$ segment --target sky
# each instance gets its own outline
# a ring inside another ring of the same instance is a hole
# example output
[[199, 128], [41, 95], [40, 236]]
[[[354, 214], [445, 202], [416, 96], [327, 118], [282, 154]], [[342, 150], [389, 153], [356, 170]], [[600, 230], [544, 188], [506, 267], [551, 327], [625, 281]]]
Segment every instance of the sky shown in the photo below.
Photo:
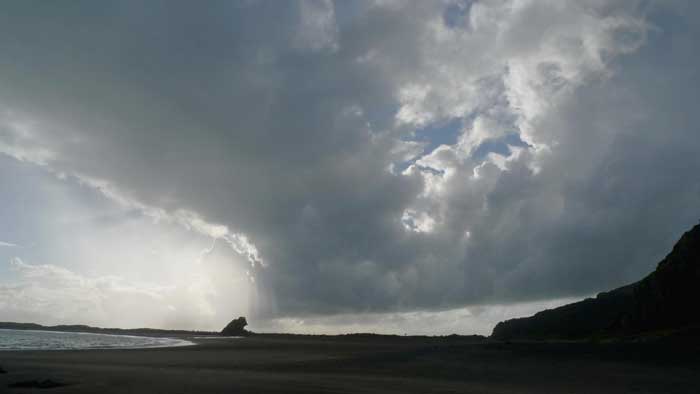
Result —
[[700, 6], [692, 0], [637, 0], [253, 1], [45, 2], [6, 1], [0, 14], [0, 320], [60, 324], [217, 330], [239, 315], [247, 316], [253, 330], [310, 333], [369, 332], [424, 334], [489, 334], [495, 322], [571, 302], [638, 280], [654, 269], [681, 234], [700, 220], [700, 130], [698, 126]]

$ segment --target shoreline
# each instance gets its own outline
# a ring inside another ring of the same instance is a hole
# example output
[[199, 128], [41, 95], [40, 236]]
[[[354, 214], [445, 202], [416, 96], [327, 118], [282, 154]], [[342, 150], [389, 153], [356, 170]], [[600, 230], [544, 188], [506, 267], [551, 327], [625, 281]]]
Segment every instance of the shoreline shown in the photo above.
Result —
[[4, 329], [20, 331], [36, 331], [59, 332], [77, 332], [94, 334], [124, 335], [153, 337], [172, 336], [219, 336], [220, 332], [208, 331], [184, 330], [174, 330], [147, 328], [104, 328], [78, 324], [74, 325], [62, 325], [46, 326], [34, 323], [0, 322], [0, 329]]
[[0, 353], [0, 366], [9, 373], [0, 374], [0, 392], [16, 393], [27, 392], [8, 386], [16, 383], [49, 381], [67, 386], [52, 388], [54, 393], [150, 393], [154, 392], [203, 393], [235, 392], [240, 393], [447, 393], [451, 392], [516, 393], [566, 392], [571, 393], [628, 393], [639, 392], [696, 393], [700, 387], [696, 378], [700, 372], [700, 350], [697, 345], [678, 344], [672, 346], [647, 344], [529, 343], [477, 342], [466, 339], [426, 338], [402, 338], [395, 340], [373, 337], [346, 338], [336, 337], [255, 337], [193, 340], [194, 346], [131, 349], [36, 351], [9, 351]]
[[[70, 351], [105, 350], [138, 349], [149, 349], [190, 346], [197, 345], [194, 341], [182, 338], [159, 336], [161, 337], [140, 335], [118, 334], [99, 333], [91, 332], [65, 331], [38, 330], [28, 329], [20, 330], [1, 328], [0, 332], [4, 331], [21, 332], [30, 332], [65, 335], [82, 335], [117, 338], [148, 339], [152, 339], [151, 343], [143, 343], [143, 345], [119, 345], [118, 343], [112, 346], [107, 345], [103, 346], [94, 346], [56, 347], [50, 347], [40, 348], [30, 347], [6, 348], [0, 347], [0, 354], [7, 352], [50, 351], [48, 352], [61, 351]], [[172, 341], [171, 343], [163, 343], [164, 339]]]

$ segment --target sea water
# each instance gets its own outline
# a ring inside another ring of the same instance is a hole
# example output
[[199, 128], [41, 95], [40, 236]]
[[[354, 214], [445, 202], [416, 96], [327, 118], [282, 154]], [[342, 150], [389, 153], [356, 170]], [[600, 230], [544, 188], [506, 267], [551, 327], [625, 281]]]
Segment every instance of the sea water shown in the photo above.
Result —
[[171, 338], [102, 334], [90, 333], [45, 331], [0, 329], [0, 351], [5, 350], [60, 350], [83, 349], [123, 349], [165, 347], [194, 345], [189, 341]]

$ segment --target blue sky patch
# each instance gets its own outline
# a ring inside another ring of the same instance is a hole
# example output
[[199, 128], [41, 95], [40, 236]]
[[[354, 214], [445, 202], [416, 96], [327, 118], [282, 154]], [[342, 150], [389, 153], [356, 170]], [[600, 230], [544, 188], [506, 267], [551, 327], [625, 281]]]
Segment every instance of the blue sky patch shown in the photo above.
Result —
[[510, 146], [517, 147], [521, 147], [525, 148], [530, 146], [520, 138], [519, 134], [515, 132], [506, 135], [500, 138], [489, 139], [483, 142], [476, 148], [472, 154], [473, 158], [478, 160], [483, 158], [490, 153], [496, 153], [507, 157], [511, 154]]
[[464, 0], [451, 3], [445, 8], [443, 15], [443, 20], [446, 26], [452, 28], [467, 27], [468, 21], [468, 15], [472, 5], [475, 2], [472, 0]]

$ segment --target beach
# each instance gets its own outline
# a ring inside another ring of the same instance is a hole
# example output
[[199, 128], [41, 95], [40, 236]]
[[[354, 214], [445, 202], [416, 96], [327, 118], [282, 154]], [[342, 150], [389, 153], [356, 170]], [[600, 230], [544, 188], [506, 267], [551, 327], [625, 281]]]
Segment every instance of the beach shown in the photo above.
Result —
[[[697, 393], [700, 386], [700, 359], [697, 345], [629, 343], [501, 343], [467, 337], [297, 336], [261, 336], [245, 338], [189, 339], [197, 343], [193, 346], [147, 349], [0, 352], [0, 366], [8, 372], [0, 375], [0, 392], [16, 393], [39, 392], [66, 393], [418, 393]], [[46, 381], [56, 386], [44, 389], [32, 386]]]

